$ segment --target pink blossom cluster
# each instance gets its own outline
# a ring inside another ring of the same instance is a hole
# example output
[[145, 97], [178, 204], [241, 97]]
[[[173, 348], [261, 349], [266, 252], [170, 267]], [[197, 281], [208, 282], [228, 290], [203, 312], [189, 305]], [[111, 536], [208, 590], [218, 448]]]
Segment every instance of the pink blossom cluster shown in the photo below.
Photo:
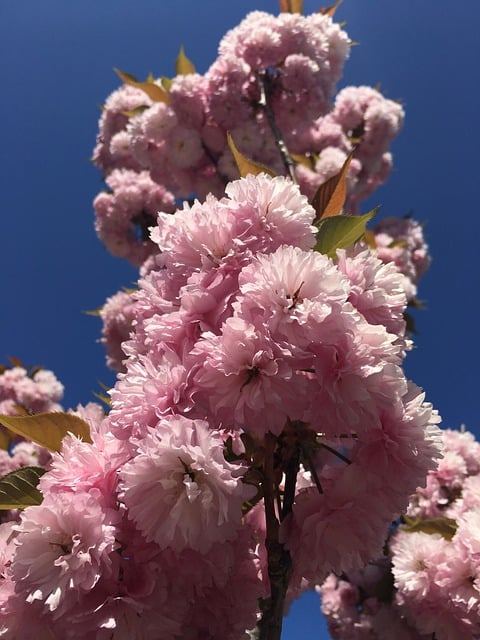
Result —
[[133, 324], [135, 312], [134, 308], [135, 304], [131, 293], [124, 291], [120, 291], [107, 299], [98, 313], [102, 321], [102, 329], [100, 341], [106, 350], [106, 358], [107, 366], [116, 371], [121, 371], [123, 368], [123, 362], [125, 355], [121, 347], [122, 343], [128, 340]]
[[[264, 460], [273, 437], [275, 483], [293, 499], [290, 513], [278, 513], [281, 543], [291, 556], [293, 571], [288, 601], [332, 572], [361, 566], [381, 552], [385, 528], [406, 509], [409, 494], [424, 481], [439, 455], [439, 418], [418, 387], [406, 380], [401, 365], [410, 341], [405, 339], [403, 279], [393, 264], [385, 264], [365, 245], [338, 251], [335, 261], [315, 251], [314, 210], [291, 180], [261, 174], [229, 183], [224, 199], [209, 196], [172, 214], [160, 213], [151, 234], [161, 253], [141, 279], [136, 297], [132, 337], [124, 344], [125, 369], [111, 393], [111, 411], [105, 419], [93, 405], [77, 411], [91, 426], [92, 445], [68, 434], [40, 481], [43, 503], [25, 509], [18, 522], [1, 524], [0, 638], [52, 637], [87, 640], [241, 638], [258, 623], [259, 601], [269, 595], [266, 533]], [[293, 458], [298, 468], [292, 486], [288, 468]]]
[[425, 241], [423, 231], [423, 225], [409, 217], [402, 218], [388, 217], [379, 222], [373, 229], [374, 237], [378, 255], [384, 263], [393, 262], [405, 277], [405, 289], [408, 301], [414, 300], [417, 294], [417, 285], [420, 278], [429, 267], [431, 260], [428, 250], [428, 246]]
[[252, 531], [241, 526], [242, 504], [255, 490], [242, 482], [244, 467], [226, 462], [223, 453], [224, 437], [208, 428], [207, 422], [172, 415], [160, 421], [143, 440], [129, 445], [112, 435], [108, 418], [101, 421], [100, 414], [92, 404], [78, 413], [90, 422], [93, 445], [67, 435], [59, 454], [54, 454], [48, 470], [41, 478], [39, 487], [44, 495], [43, 504], [25, 509], [19, 521], [1, 524], [0, 638], [32, 640], [41, 637], [96, 640], [206, 638], [244, 638], [245, 629], [255, 627], [258, 599], [266, 593], [260, 578]]
[[[373, 260], [372, 253], [360, 248], [352, 252], [338, 251], [338, 265], [345, 273], [349, 272], [352, 286], [351, 296], [356, 298], [356, 306], [372, 321], [385, 325], [390, 332], [403, 336], [404, 326], [403, 310], [405, 292], [408, 303], [416, 299], [418, 280], [428, 267], [430, 262], [428, 247], [424, 239], [422, 225], [412, 219], [400, 219], [391, 217], [385, 219], [375, 226], [372, 231], [373, 242], [377, 245], [376, 252], [377, 257], [386, 264], [393, 263], [403, 276], [402, 293], [398, 289], [398, 276], [391, 277], [393, 267], [381, 268], [379, 263]], [[106, 350], [108, 367], [122, 372], [125, 355], [121, 344], [127, 341], [133, 326], [136, 302], [131, 293], [120, 291], [107, 300], [99, 313], [103, 325], [101, 341]], [[155, 252], [141, 267], [140, 273], [142, 277], [158, 267]], [[358, 269], [355, 264], [365, 258], [371, 267]], [[371, 286], [378, 277], [377, 271], [383, 275], [381, 286]], [[409, 348], [409, 343], [406, 339], [404, 347]], [[389, 297], [388, 303], [384, 300], [385, 296]], [[354, 281], [360, 276], [360, 282]]]
[[10, 367], [2, 366], [0, 370], [0, 414], [9, 415], [15, 415], [19, 413], [19, 409], [29, 413], [36, 413], [61, 410], [60, 401], [62, 400], [64, 388], [53, 372], [39, 367], [29, 370], [18, 364]]
[[148, 230], [155, 222], [156, 214], [159, 210], [168, 211], [174, 211], [174, 198], [163, 186], [153, 181], [147, 171], [136, 172], [129, 169], [114, 169], [106, 178], [106, 183], [110, 190], [98, 194], [94, 201], [96, 216], [95, 228], [99, 237], [112, 255], [125, 258], [138, 267], [155, 251], [155, 247], [150, 240]]
[[325, 117], [317, 119], [305, 139], [300, 138], [299, 152], [310, 153], [315, 160], [311, 169], [299, 164], [297, 171], [301, 188], [311, 198], [319, 185], [340, 171], [349, 153], [355, 151], [349, 170], [349, 196], [347, 202], [347, 209], [357, 213], [359, 203], [372, 194], [388, 177], [392, 168], [392, 156], [389, 150], [390, 143], [396, 138], [403, 123], [404, 113], [402, 106], [397, 102], [387, 99], [376, 89], [364, 86], [343, 88], [337, 95], [332, 109]]
[[[11, 367], [2, 366], [3, 370], [0, 374], [0, 414], [7, 415], [16, 415], [26, 413], [39, 413], [51, 411], [58, 411], [62, 409], [59, 403], [62, 399], [64, 388], [53, 372], [42, 368], [27, 370], [23, 366], [15, 365]], [[32, 465], [43, 465], [48, 461], [49, 455], [45, 449], [33, 443], [26, 441], [18, 436], [12, 438], [0, 425], [2, 448], [0, 448], [0, 478], [16, 468]]]
[[[359, 203], [384, 182], [392, 166], [389, 146], [403, 123], [403, 108], [370, 87], [350, 87], [342, 90], [331, 104], [351, 46], [347, 34], [330, 16], [318, 13], [308, 16], [283, 12], [277, 17], [255, 10], [220, 41], [218, 58], [203, 76], [197, 73], [179, 74], [169, 82], [163, 100], [154, 101], [141, 89], [131, 86], [120, 88], [107, 99], [102, 113], [93, 160], [106, 176], [109, 192], [98, 196], [95, 201], [97, 232], [110, 251], [139, 265], [152, 249], [146, 234], [154, 208], [170, 212], [173, 201], [204, 199], [209, 192], [221, 197], [228, 181], [239, 177], [238, 170], [227, 141], [227, 133], [231, 134], [236, 146], [246, 156], [269, 167], [278, 174], [294, 176], [304, 193], [311, 198], [320, 184], [338, 172], [350, 152], [355, 152], [349, 170], [349, 210], [357, 214]], [[160, 79], [151, 85], [160, 90], [166, 84]]]
[[322, 610], [327, 617], [332, 638], [357, 640], [366, 637], [384, 640], [394, 637], [403, 640], [471, 640], [480, 636], [480, 445], [469, 432], [446, 430], [443, 434], [444, 453], [437, 470], [428, 472], [426, 487], [418, 489], [412, 496], [403, 523], [393, 529], [386, 544], [383, 557], [360, 570], [350, 571], [338, 576], [331, 574], [321, 587]]

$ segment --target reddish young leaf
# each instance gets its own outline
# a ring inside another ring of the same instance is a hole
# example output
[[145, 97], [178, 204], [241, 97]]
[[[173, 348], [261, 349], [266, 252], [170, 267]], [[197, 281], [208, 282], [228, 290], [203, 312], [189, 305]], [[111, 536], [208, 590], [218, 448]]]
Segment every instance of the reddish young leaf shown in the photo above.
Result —
[[336, 0], [338, 1], [334, 4], [329, 6], [321, 9], [318, 11], [323, 15], [327, 15], [333, 18], [337, 9], [342, 2], [344, 0]]
[[340, 215], [346, 200], [347, 190], [347, 175], [349, 166], [353, 156], [354, 150], [347, 157], [343, 166], [339, 173], [333, 176], [320, 186], [314, 196], [311, 203], [317, 213], [314, 222], [315, 225], [321, 220], [328, 217]]
[[8, 359], [13, 367], [25, 368], [21, 360], [15, 357], [11, 356], [9, 356]]

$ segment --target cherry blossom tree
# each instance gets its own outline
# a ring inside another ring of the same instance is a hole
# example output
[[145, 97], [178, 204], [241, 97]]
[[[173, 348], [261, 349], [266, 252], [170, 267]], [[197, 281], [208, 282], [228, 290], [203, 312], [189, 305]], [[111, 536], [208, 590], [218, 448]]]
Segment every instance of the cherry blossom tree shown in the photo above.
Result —
[[[474, 480], [465, 488], [438, 479], [459, 473], [468, 436], [445, 436], [458, 458], [441, 462], [442, 439], [437, 412], [401, 368], [413, 343], [408, 308], [417, 304], [417, 282], [430, 263], [421, 225], [413, 220], [387, 218], [367, 228], [376, 211], [361, 213], [361, 202], [387, 179], [393, 163], [389, 147], [405, 118], [402, 105], [365, 86], [335, 90], [353, 43], [335, 16], [338, 4], [304, 17], [299, 0], [282, 0], [279, 16], [253, 11], [220, 41], [218, 57], [202, 76], [181, 48], [174, 78], [149, 76], [144, 82], [124, 71], [116, 71], [123, 83], [104, 103], [93, 160], [104, 175], [106, 190], [95, 197], [96, 231], [110, 252], [139, 267], [138, 287], [112, 295], [99, 312], [108, 365], [118, 371], [117, 382], [104, 397], [106, 408], [96, 403], [62, 411], [62, 387], [51, 371], [29, 370], [17, 361], [0, 373], [3, 477], [0, 481], [1, 526], [0, 636], [7, 638], [55, 638], [96, 640], [206, 638], [279, 640], [287, 606], [306, 589], [322, 585], [324, 610], [339, 638], [392, 625], [406, 633], [429, 633], [441, 640], [478, 632], [478, 590], [474, 570], [478, 544]], [[432, 496], [453, 506], [446, 520], [457, 531], [450, 538], [437, 522], [430, 533]], [[419, 612], [419, 598], [428, 596], [432, 612], [445, 588], [455, 603], [443, 602], [444, 630], [436, 630], [431, 610]], [[374, 589], [392, 570], [388, 608]]]

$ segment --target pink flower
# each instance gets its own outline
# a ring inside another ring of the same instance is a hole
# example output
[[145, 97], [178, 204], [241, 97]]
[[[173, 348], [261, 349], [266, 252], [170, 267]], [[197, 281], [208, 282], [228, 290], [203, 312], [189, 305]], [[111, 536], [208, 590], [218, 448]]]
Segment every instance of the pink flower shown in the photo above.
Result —
[[106, 101], [99, 122], [99, 132], [97, 136], [97, 144], [93, 153], [93, 162], [106, 174], [115, 168], [126, 168], [138, 171], [140, 167], [138, 163], [131, 155], [131, 151], [123, 148], [119, 154], [113, 139], [117, 136], [125, 132], [129, 119], [125, 112], [132, 111], [140, 107], [148, 106], [153, 103], [144, 91], [127, 85], [123, 85], [109, 96]]
[[162, 416], [172, 413], [179, 413], [182, 408], [189, 408], [190, 404], [184, 393], [186, 385], [186, 370], [180, 357], [170, 347], [165, 347], [157, 354], [147, 355], [128, 360], [127, 365], [127, 374], [117, 381], [115, 388], [111, 390], [112, 404], [112, 409], [109, 415], [109, 427], [114, 434], [116, 438], [127, 441], [133, 438], [140, 438], [146, 435], [149, 427], [155, 427]]
[[273, 251], [283, 244], [289, 244], [305, 250], [313, 248], [315, 241], [316, 228], [312, 226], [315, 213], [307, 199], [292, 182], [282, 176], [271, 178], [264, 174], [256, 176], [249, 174], [246, 178], [232, 182], [226, 187], [226, 193], [230, 201], [222, 201], [230, 208], [237, 219], [236, 230], [239, 239], [247, 241], [254, 251], [267, 253]]
[[423, 597], [427, 594], [436, 572], [439, 564], [445, 560], [449, 543], [440, 534], [428, 534], [420, 532], [406, 533], [399, 532], [392, 543], [393, 565], [392, 570], [395, 580], [395, 586], [403, 591], [414, 592], [419, 597]]
[[39, 488], [45, 496], [55, 494], [70, 492], [81, 495], [93, 492], [98, 503], [105, 507], [115, 508], [115, 493], [117, 482], [117, 469], [120, 464], [125, 461], [127, 454], [122, 448], [122, 443], [109, 433], [102, 435], [92, 431], [93, 444], [84, 442], [69, 434], [63, 439], [61, 453], [52, 453], [52, 460], [47, 471], [40, 479]]
[[373, 252], [360, 245], [349, 250], [337, 250], [338, 269], [349, 279], [351, 287], [349, 296], [349, 300], [364, 317], [372, 324], [379, 324], [384, 325], [388, 332], [402, 338], [405, 332], [405, 321], [403, 315], [407, 304], [404, 282], [404, 278], [393, 265], [384, 264]]
[[386, 504], [379, 505], [367, 474], [362, 466], [354, 463], [331, 471], [332, 479], [321, 482], [325, 492], [321, 494], [315, 485], [303, 490], [296, 495], [291, 518], [282, 522], [282, 538], [287, 547], [291, 551], [294, 569], [292, 579], [293, 585], [303, 577], [316, 583], [323, 581], [330, 570], [337, 574], [352, 568], [360, 568], [373, 557], [379, 556], [384, 540], [385, 530], [391, 520], [392, 512]]
[[30, 373], [22, 367], [15, 366], [0, 373], [0, 402], [10, 401], [11, 410], [5, 412], [13, 414], [17, 413], [13, 405], [20, 405], [26, 410], [33, 413], [38, 413], [52, 411], [61, 411], [63, 407], [58, 403], [62, 400], [64, 389], [63, 384], [58, 380], [53, 372], [45, 369], [39, 368]]
[[250, 265], [246, 266], [239, 275], [239, 286], [241, 294], [234, 305], [237, 314], [256, 325], [265, 324], [274, 337], [284, 339], [297, 346], [304, 346], [312, 340], [312, 325], [323, 322], [340, 304], [346, 301], [349, 291], [348, 283], [331, 261], [325, 256], [319, 253], [303, 251], [296, 247], [282, 246], [270, 255], [257, 255]]
[[88, 593], [97, 583], [102, 576], [111, 572], [112, 566], [111, 554], [118, 547], [115, 538], [117, 515], [112, 509], [104, 509], [98, 501], [95, 492], [84, 493], [80, 492], [48, 494], [41, 505], [27, 508], [22, 515], [20, 524], [16, 528], [18, 533], [16, 539], [17, 549], [11, 565], [11, 572], [16, 584], [16, 590], [25, 594], [27, 602], [42, 601], [50, 611], [57, 611], [56, 615], [61, 615], [74, 605], [81, 594]]
[[394, 263], [400, 273], [404, 275], [406, 282], [405, 290], [408, 300], [414, 298], [417, 290], [416, 286], [420, 278], [429, 267], [431, 260], [428, 250], [428, 246], [425, 241], [421, 224], [409, 218], [400, 219], [391, 217], [383, 220], [374, 227], [375, 241], [379, 258], [386, 263]]
[[283, 429], [287, 419], [300, 419], [303, 408], [299, 400], [306, 387], [306, 379], [301, 375], [296, 375], [292, 367], [291, 354], [270, 339], [267, 333], [262, 332], [240, 318], [233, 317], [227, 319], [223, 327], [221, 336], [206, 334], [198, 341], [192, 353], [195, 360], [193, 384], [194, 399], [204, 405], [208, 406], [213, 415], [227, 427], [241, 428], [261, 438], [268, 430], [278, 435]]
[[205, 421], [193, 421], [179, 416], [165, 419], [140, 442], [135, 457], [120, 470], [121, 488], [120, 498], [128, 508], [128, 514], [148, 541], [154, 540], [161, 548], [171, 547], [177, 551], [187, 548], [196, 549], [205, 554], [215, 542], [233, 539], [237, 535], [242, 516], [241, 507], [244, 501], [252, 496], [252, 488], [242, 483], [243, 467], [228, 463], [223, 456], [223, 441], [218, 433], [210, 430]]
[[155, 247], [149, 238], [148, 229], [155, 224], [155, 217], [158, 210], [173, 211], [174, 196], [162, 186], [154, 182], [147, 171], [137, 172], [125, 169], [115, 169], [105, 180], [111, 192], [98, 194], [94, 202], [96, 220], [95, 224], [97, 233], [113, 255], [126, 258], [135, 265], [139, 266], [155, 251]]
[[125, 354], [122, 349], [122, 343], [128, 339], [131, 332], [135, 314], [134, 303], [131, 294], [124, 291], [120, 291], [114, 295], [108, 298], [100, 310], [99, 314], [103, 324], [100, 342], [104, 345], [107, 353], [107, 366], [119, 372], [124, 369], [123, 361], [125, 358]]

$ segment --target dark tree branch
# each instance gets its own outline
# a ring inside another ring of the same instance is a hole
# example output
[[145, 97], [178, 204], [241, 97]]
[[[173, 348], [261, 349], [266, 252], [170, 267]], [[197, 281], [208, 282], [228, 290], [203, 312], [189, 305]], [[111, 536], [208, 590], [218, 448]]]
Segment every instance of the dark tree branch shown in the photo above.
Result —
[[274, 136], [275, 141], [281, 155], [282, 161], [289, 176], [294, 183], [297, 182], [295, 174], [295, 165], [289, 152], [283, 137], [282, 133], [276, 123], [275, 117], [268, 98], [269, 90], [269, 78], [267, 70], [264, 70], [257, 73], [257, 77], [260, 93], [259, 105], [265, 114], [267, 120]]
[[276, 481], [275, 454], [277, 439], [273, 434], [267, 433], [265, 441], [264, 483], [263, 489], [266, 519], [266, 546], [268, 561], [268, 572], [270, 584], [270, 597], [261, 600], [260, 604], [261, 612], [261, 618], [257, 626], [254, 637], [260, 640], [280, 640], [282, 628], [285, 599], [292, 571], [292, 560], [289, 552], [279, 540], [280, 524], [279, 517], [283, 520], [291, 511], [295, 494], [296, 477], [298, 472], [299, 454], [296, 444], [287, 464], [284, 498], [281, 512], [277, 515], [275, 505], [279, 491], [278, 485]]

